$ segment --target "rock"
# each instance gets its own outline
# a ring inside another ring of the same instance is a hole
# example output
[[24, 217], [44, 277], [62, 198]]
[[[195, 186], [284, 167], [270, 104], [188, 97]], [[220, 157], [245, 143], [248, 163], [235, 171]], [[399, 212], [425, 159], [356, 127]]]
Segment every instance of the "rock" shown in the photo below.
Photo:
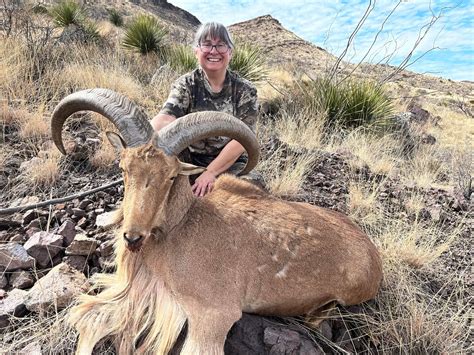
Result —
[[47, 224], [48, 222], [46, 218], [47, 217], [40, 217], [32, 221], [24, 228], [29, 229], [35, 228], [41, 230], [46, 229]]
[[332, 331], [332, 327], [330, 325], [328, 321], [324, 321], [320, 324], [319, 328], [321, 333], [326, 339], [331, 340], [332, 340], [333, 335]]
[[87, 217], [83, 217], [77, 222], [77, 226], [82, 229], [86, 229], [89, 223], [89, 221]]
[[308, 337], [304, 331], [299, 332], [297, 329], [290, 329], [290, 326], [282, 324], [280, 325], [273, 320], [268, 318], [244, 313], [241, 319], [233, 326], [228, 335], [225, 345], [225, 355], [235, 355], [244, 354], [248, 355], [271, 354], [285, 354], [318, 355], [323, 353], [315, 343]]
[[21, 226], [21, 223], [19, 222], [7, 219], [4, 219], [0, 218], [0, 230], [8, 229], [12, 228], [16, 228]]
[[[308, 340], [302, 339], [300, 334], [297, 332], [289, 329], [269, 327], [264, 330], [264, 343], [269, 354], [279, 355], [296, 354], [314, 355], [322, 353], [314, 348]], [[305, 344], [305, 342], [309, 342], [309, 344]]]
[[25, 234], [17, 233], [12, 237], [10, 238], [10, 242], [16, 242], [21, 243], [26, 241], [27, 239]]
[[73, 215], [79, 218], [82, 218], [86, 216], [86, 212], [83, 210], [79, 208], [72, 208], [72, 211]]
[[21, 271], [17, 272], [13, 272], [10, 277], [10, 284], [13, 288], [18, 289], [26, 289], [31, 287], [34, 283], [34, 279], [30, 272], [26, 271]]
[[83, 200], [78, 204], [78, 208], [82, 210], [86, 210], [86, 209], [93, 201], [87, 198]]
[[0, 270], [11, 271], [20, 269], [24, 270], [34, 267], [35, 259], [28, 254], [24, 247], [19, 244], [15, 243], [7, 243], [9, 244], [0, 245]]
[[11, 316], [20, 317], [26, 314], [27, 310], [25, 306], [25, 300], [27, 296], [28, 292], [23, 290], [17, 289], [13, 289], [12, 291], [8, 292], [7, 297], [1, 300], [0, 301], [0, 328], [3, 328], [9, 325], [9, 320]]
[[29, 210], [23, 215], [22, 220], [22, 225], [25, 226], [32, 222], [32, 221], [40, 216], [38, 211], [36, 210]]
[[94, 238], [90, 238], [83, 234], [77, 234], [74, 239], [70, 246], [66, 250], [66, 255], [82, 255], [87, 256], [93, 254], [98, 246], [98, 242]]
[[64, 237], [63, 242], [63, 246], [66, 247], [70, 245], [74, 239], [76, 235], [75, 224], [71, 219], [66, 219], [62, 224], [56, 232], [56, 234], [62, 235]]
[[35, 258], [35, 259], [40, 266], [45, 267], [50, 264], [52, 260], [61, 250], [63, 243], [63, 235], [55, 234], [47, 232], [37, 232], [25, 243], [24, 248], [27, 250], [28, 254]]
[[3, 273], [1, 273], [0, 276], [0, 289], [5, 289], [8, 284], [8, 280], [5, 274]]
[[70, 256], [66, 256], [63, 260], [66, 264], [70, 265], [73, 268], [81, 272], [85, 272], [87, 265], [87, 258], [84, 256], [76, 255], [72, 255]]
[[32, 289], [29, 291], [25, 301], [26, 308], [31, 311], [36, 312], [45, 311], [51, 308], [59, 310], [68, 306], [78, 294], [86, 292], [90, 286], [85, 276], [65, 263], [61, 263], [53, 268], [48, 274], [36, 282]]
[[105, 228], [114, 225], [114, 216], [116, 215], [116, 211], [114, 211], [102, 213], [97, 212], [99, 210], [103, 211], [103, 209], [96, 209], [97, 217], [96, 218], [95, 224], [96, 226]]

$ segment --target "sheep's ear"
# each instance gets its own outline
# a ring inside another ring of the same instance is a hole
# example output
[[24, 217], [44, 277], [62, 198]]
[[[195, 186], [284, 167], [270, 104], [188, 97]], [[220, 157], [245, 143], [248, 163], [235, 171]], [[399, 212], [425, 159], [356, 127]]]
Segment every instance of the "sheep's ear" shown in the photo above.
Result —
[[124, 149], [126, 148], [126, 145], [121, 136], [116, 133], [109, 131], [108, 132], [107, 130], [106, 135], [109, 141], [116, 151], [119, 153]]
[[199, 174], [205, 171], [207, 169], [204, 167], [202, 167], [187, 163], [186, 163], [179, 161], [180, 168], [179, 175], [184, 175], [188, 176], [190, 175]]

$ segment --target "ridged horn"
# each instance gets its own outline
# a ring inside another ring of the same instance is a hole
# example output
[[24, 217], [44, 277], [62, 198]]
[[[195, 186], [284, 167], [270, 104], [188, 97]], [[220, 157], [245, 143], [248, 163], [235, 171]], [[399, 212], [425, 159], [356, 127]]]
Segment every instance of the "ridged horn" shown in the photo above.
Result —
[[178, 119], [163, 128], [156, 134], [152, 138], [153, 145], [163, 150], [167, 155], [177, 155], [194, 142], [213, 136], [225, 136], [238, 141], [246, 149], [248, 156], [248, 162], [241, 174], [245, 174], [252, 170], [258, 162], [260, 152], [258, 142], [255, 135], [245, 123], [229, 114], [211, 111], [203, 111], [189, 114]]
[[98, 88], [93, 88], [76, 92], [67, 96], [61, 100], [53, 111], [51, 125], [52, 139], [59, 150], [64, 154], [66, 154], [62, 139], [62, 127], [66, 119], [71, 115], [79, 111], [93, 111], [102, 115], [111, 121], [117, 128], [124, 141], [128, 147], [136, 147], [148, 143], [153, 135], [153, 129], [146, 114], [135, 104], [123, 95], [108, 89]]

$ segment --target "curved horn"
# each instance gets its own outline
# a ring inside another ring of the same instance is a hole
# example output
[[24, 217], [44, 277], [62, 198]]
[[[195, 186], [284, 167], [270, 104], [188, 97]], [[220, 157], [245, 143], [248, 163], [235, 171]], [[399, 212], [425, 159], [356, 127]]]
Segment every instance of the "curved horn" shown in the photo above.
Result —
[[246, 150], [248, 154], [248, 162], [241, 174], [246, 174], [255, 167], [258, 161], [260, 152], [258, 142], [255, 135], [247, 125], [240, 120], [229, 114], [211, 111], [204, 111], [189, 114], [178, 119], [173, 122], [159, 131], [152, 139], [155, 146], [163, 150], [169, 155], [177, 155], [192, 143], [213, 136], [225, 136], [238, 141]]
[[109, 89], [95, 88], [94, 89], [82, 90], [67, 96], [60, 101], [54, 110], [52, 116], [51, 127], [52, 137], [55, 144], [62, 153], [66, 154], [62, 140], [62, 127], [66, 119], [75, 112], [88, 110], [96, 112], [108, 118], [118, 129], [127, 146], [134, 147], [142, 145], [149, 142], [153, 133], [153, 129], [145, 113], [139, 107], [124, 96]]

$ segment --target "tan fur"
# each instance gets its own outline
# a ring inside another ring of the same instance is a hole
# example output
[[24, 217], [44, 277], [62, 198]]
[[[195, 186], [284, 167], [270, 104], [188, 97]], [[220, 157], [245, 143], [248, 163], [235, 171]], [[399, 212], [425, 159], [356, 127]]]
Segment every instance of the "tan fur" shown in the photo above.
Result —
[[96, 342], [105, 336], [112, 336], [120, 343], [120, 353], [133, 352], [134, 338], [148, 333], [140, 349], [165, 355], [176, 339], [186, 319], [188, 323], [188, 335], [181, 354], [222, 354], [227, 332], [243, 312], [282, 316], [314, 313], [334, 300], [346, 305], [359, 303], [374, 297], [378, 289], [382, 277], [381, 262], [375, 246], [347, 217], [339, 213], [307, 204], [283, 201], [268, 194], [247, 182], [225, 175], [217, 180], [213, 191], [204, 198], [194, 198], [187, 177], [180, 176], [180, 164], [176, 157], [169, 157], [151, 146], [139, 148], [127, 149], [122, 153], [121, 166], [124, 170], [125, 193], [122, 207], [124, 211], [122, 233], [128, 236], [143, 236], [138, 247], [128, 245], [134, 252], [127, 249], [122, 238], [118, 239], [117, 274], [101, 277], [99, 285], [104, 290], [96, 296], [84, 296], [72, 311], [71, 319], [80, 333], [79, 353], [89, 353]]

